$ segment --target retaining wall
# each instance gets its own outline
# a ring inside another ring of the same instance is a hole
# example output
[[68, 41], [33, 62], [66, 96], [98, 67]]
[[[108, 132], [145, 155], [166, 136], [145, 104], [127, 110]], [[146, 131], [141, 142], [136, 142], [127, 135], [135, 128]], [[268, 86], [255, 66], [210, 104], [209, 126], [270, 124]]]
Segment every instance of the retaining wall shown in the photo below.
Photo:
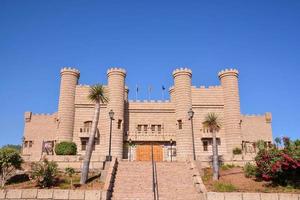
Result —
[[224, 193], [212, 192], [208, 192], [206, 195], [207, 199], [205, 200], [300, 200], [300, 194], [282, 193], [235, 193], [237, 192], [229, 193]]
[[69, 200], [103, 200], [102, 196], [106, 196], [104, 191], [98, 190], [72, 190], [50, 189], [10, 189], [8, 190], [0, 190], [0, 199], [8, 199], [23, 200], [46, 199], [50, 199]]

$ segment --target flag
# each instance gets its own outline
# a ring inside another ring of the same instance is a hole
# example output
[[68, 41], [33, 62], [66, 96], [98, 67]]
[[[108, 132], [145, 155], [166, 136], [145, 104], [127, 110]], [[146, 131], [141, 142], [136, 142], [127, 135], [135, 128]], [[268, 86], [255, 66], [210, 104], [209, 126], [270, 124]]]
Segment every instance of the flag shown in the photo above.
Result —
[[164, 85], [162, 85], [162, 90], [165, 90], [166, 89]]

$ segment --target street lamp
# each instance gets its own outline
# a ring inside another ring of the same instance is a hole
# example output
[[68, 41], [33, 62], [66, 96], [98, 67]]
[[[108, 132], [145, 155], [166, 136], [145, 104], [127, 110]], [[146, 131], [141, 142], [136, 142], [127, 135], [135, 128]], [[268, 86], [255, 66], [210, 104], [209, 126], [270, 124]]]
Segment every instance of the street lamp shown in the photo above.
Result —
[[132, 141], [130, 137], [129, 142], [129, 161], [131, 161], [131, 149]]
[[109, 114], [110, 120], [110, 130], [109, 145], [109, 154], [106, 158], [106, 161], [112, 161], [111, 150], [111, 145], [112, 131], [112, 121], [115, 119], [113, 118], [115, 113], [114, 114], [113, 110], [110, 110]]
[[173, 155], [172, 149], [173, 141], [174, 140], [170, 139], [171, 151], [170, 155], [171, 157], [171, 163], [172, 161], [172, 153]]
[[189, 120], [191, 120], [192, 137], [193, 152], [193, 159], [196, 160], [195, 147], [194, 136], [193, 121], [194, 112], [191, 107], [188, 112]]

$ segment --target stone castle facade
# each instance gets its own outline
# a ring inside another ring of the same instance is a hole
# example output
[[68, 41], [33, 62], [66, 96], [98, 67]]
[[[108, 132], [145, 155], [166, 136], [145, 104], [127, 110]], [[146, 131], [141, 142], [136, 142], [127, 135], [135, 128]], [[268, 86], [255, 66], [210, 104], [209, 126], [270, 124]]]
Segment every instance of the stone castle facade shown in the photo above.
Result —
[[[198, 87], [192, 85], [192, 70], [185, 68], [173, 70], [174, 85], [169, 90], [170, 100], [160, 101], [143, 101], [137, 100], [133, 101], [128, 99], [128, 89], [125, 84], [126, 70], [119, 68], [112, 68], [107, 71], [108, 82], [105, 86], [109, 100], [108, 104], [101, 104], [99, 124], [92, 157], [93, 161], [103, 161], [108, 154], [109, 144], [110, 122], [109, 111], [113, 109], [114, 117], [112, 124], [111, 152], [113, 156], [125, 159], [142, 161], [150, 159], [152, 144], [154, 152], [154, 158], [159, 161], [184, 160], [191, 158], [195, 155], [197, 160], [209, 161], [212, 154], [212, 135], [203, 125], [204, 117], [210, 112], [216, 113], [221, 121], [221, 129], [217, 132], [218, 150], [224, 161], [251, 159], [255, 153], [255, 147], [254, 142], [261, 139], [268, 142], [272, 142], [271, 113], [266, 113], [262, 115], [243, 115], [240, 111], [240, 103], [238, 77], [239, 73], [234, 69], [227, 69], [219, 72], [220, 86]], [[52, 114], [35, 114], [31, 112], [25, 112], [25, 121], [23, 151], [23, 157], [31, 161], [39, 160], [45, 154], [53, 154], [44, 150], [60, 141], [74, 141], [77, 145], [77, 153], [79, 157], [84, 154], [91, 127], [94, 111], [94, 103], [87, 99], [90, 86], [77, 84], [81, 73], [76, 69], [70, 68], [63, 68], [60, 73], [61, 77], [58, 111]], [[242, 155], [235, 157], [232, 150], [237, 147], [243, 150]], [[187, 115], [190, 108], [195, 113], [192, 119]]]

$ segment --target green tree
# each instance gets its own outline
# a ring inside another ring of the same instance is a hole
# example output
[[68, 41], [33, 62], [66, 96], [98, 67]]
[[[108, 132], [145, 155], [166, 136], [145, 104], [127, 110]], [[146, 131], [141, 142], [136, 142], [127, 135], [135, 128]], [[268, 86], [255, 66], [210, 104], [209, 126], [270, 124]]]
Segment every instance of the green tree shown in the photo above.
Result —
[[8, 179], [15, 175], [16, 170], [21, 168], [22, 160], [22, 159], [18, 151], [15, 149], [7, 147], [0, 149], [0, 177], [1, 187], [4, 187]]
[[213, 149], [213, 180], [218, 180], [219, 178], [219, 168], [218, 151], [216, 135], [216, 131], [217, 132], [220, 130], [221, 126], [219, 119], [216, 113], [208, 113], [205, 117], [205, 119], [203, 123], [204, 126], [207, 127], [212, 134], [212, 138], [213, 142], [212, 141]]
[[92, 127], [87, 146], [83, 163], [83, 167], [82, 168], [80, 184], [85, 184], [88, 178], [89, 166], [93, 148], [95, 137], [97, 131], [97, 127], [99, 119], [100, 111], [100, 103], [106, 103], [109, 101], [108, 100], [105, 89], [104, 89], [103, 85], [98, 84], [91, 87], [89, 92], [88, 99], [95, 103], [95, 108], [94, 115], [92, 123]]
[[280, 137], [276, 137], [274, 140], [276, 144], [276, 146], [278, 149], [280, 144], [281, 146], [281, 138]]
[[5, 145], [1, 148], [9, 148], [14, 149], [19, 152], [21, 152], [21, 145], [20, 145], [9, 144]]

